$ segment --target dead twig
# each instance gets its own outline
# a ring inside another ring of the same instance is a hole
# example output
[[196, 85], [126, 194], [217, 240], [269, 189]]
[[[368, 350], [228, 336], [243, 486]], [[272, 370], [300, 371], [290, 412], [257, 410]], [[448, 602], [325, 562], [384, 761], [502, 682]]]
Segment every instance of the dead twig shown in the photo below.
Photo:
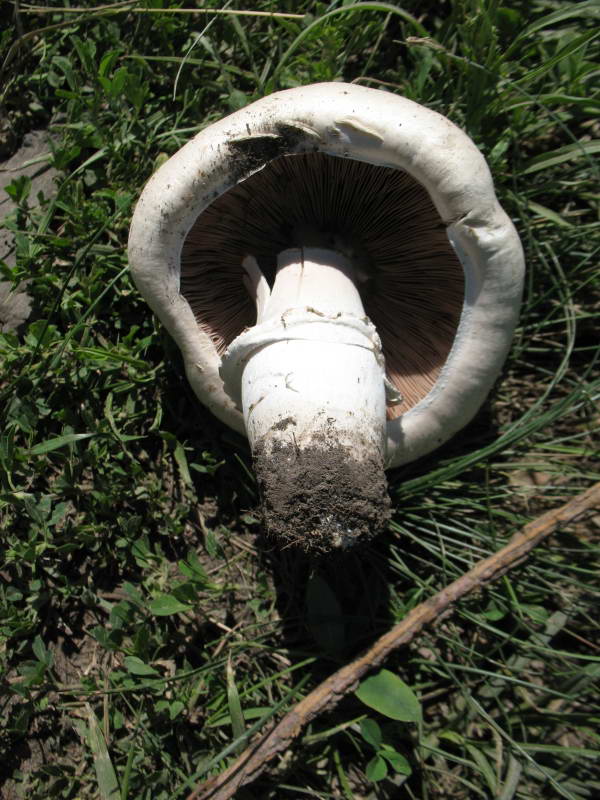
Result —
[[273, 728], [262, 735], [243, 752], [229, 768], [219, 775], [201, 784], [188, 796], [187, 800], [229, 800], [239, 788], [257, 778], [276, 754], [286, 749], [308, 723], [325, 710], [333, 708], [347, 693], [351, 692], [366, 673], [383, 662], [391, 652], [412, 640], [424, 626], [434, 621], [453, 604], [470, 592], [499, 577], [522, 560], [541, 540], [586, 511], [600, 505], [600, 482], [559, 508], [548, 512], [530, 523], [514, 536], [506, 546], [491, 556], [477, 563], [473, 568], [428, 600], [415, 607], [404, 619], [376, 641], [367, 652], [329, 677], [290, 710]]

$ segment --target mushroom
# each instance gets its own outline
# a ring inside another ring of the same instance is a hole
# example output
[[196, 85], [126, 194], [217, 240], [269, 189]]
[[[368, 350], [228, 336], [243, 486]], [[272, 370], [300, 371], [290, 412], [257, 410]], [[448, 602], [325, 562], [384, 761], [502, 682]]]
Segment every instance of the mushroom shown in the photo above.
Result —
[[444, 117], [409, 100], [383, 91], [340, 83], [323, 83], [274, 93], [209, 126], [177, 152], [149, 181], [137, 204], [130, 231], [129, 258], [135, 283], [180, 347], [189, 381], [198, 397], [219, 419], [249, 437], [267, 530], [284, 544], [319, 553], [345, 548], [374, 535], [384, 527], [390, 511], [384, 470], [418, 459], [450, 438], [474, 416], [495, 381], [510, 345], [520, 303], [524, 262], [518, 234], [496, 199], [487, 163], [469, 137]]

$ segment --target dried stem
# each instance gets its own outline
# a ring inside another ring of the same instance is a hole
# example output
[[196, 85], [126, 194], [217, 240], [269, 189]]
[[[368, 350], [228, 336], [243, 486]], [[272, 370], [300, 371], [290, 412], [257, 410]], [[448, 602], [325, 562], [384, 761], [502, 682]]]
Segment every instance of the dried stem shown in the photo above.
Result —
[[477, 563], [473, 568], [435, 595], [412, 610], [404, 619], [376, 641], [367, 652], [329, 677], [290, 710], [273, 728], [262, 735], [241, 754], [231, 766], [219, 775], [201, 784], [188, 796], [187, 800], [227, 800], [235, 795], [238, 789], [256, 779], [275, 755], [286, 749], [301, 732], [304, 727], [324, 711], [333, 708], [347, 694], [352, 691], [367, 672], [382, 663], [392, 651], [412, 640], [424, 626], [433, 622], [454, 603], [472, 591], [497, 578], [520, 562], [541, 541], [559, 528], [588, 510], [600, 506], [600, 482], [559, 508], [548, 512], [527, 525], [501, 550]]
[[241, 9], [215, 8], [158, 8], [136, 7], [136, 0], [124, 0], [124, 2], [119, 2], [90, 7], [53, 7], [49, 8], [38, 5], [25, 4], [21, 9], [21, 13], [33, 14], [37, 15], [62, 13], [67, 14], [86, 14], [127, 13], [150, 14], [218, 15], [256, 17], [277, 18], [297, 20], [302, 20], [308, 15], [304, 14]]

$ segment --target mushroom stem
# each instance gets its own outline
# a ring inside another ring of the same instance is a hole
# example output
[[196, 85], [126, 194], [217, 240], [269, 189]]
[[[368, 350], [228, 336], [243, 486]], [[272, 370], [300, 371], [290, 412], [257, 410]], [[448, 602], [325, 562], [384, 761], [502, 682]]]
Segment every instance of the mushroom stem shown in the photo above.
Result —
[[273, 289], [261, 315], [257, 305], [257, 324], [270, 318], [284, 315], [291, 309], [306, 308], [322, 315], [335, 317], [342, 313], [352, 314], [360, 318], [366, 317], [362, 302], [354, 281], [354, 268], [352, 262], [339, 251], [320, 248], [303, 248], [288, 249], [279, 254], [277, 271]]
[[281, 540], [316, 553], [345, 548], [377, 534], [386, 522], [389, 508], [384, 470], [386, 420], [385, 371], [380, 341], [374, 326], [366, 317], [353, 277], [352, 262], [338, 251], [315, 248], [299, 248], [279, 253], [276, 280], [268, 298], [255, 261], [246, 264], [250, 286], [256, 287], [257, 324], [236, 338], [222, 359], [221, 374], [227, 391], [242, 407], [262, 499], [267, 530]]

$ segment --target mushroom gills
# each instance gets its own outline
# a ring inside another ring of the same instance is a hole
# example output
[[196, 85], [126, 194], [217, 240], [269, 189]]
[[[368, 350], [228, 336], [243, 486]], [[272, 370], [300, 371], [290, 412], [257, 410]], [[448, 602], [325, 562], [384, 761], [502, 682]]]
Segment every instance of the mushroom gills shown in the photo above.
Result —
[[241, 407], [251, 448], [268, 532], [284, 543], [317, 553], [346, 548], [377, 535], [387, 522], [389, 507], [384, 470], [386, 422], [385, 366], [378, 333], [366, 315], [355, 282], [355, 267], [347, 256], [335, 250], [313, 247], [286, 249], [278, 255], [275, 280], [271, 291], [254, 257], [244, 258], [245, 283], [256, 305], [257, 324], [240, 334], [224, 352], [220, 373], [227, 393]]
[[[352, 261], [354, 286], [359, 290], [365, 311], [381, 337], [389, 384], [387, 420], [400, 417], [423, 400], [434, 385], [450, 353], [464, 303], [464, 270], [450, 243], [444, 225], [425, 188], [404, 171], [332, 155], [311, 152], [276, 158], [260, 170], [220, 195], [197, 217], [184, 242], [181, 261], [181, 292], [190, 305], [200, 329], [210, 337], [219, 356], [244, 329], [255, 324], [259, 307], [253, 282], [261, 278], [264, 289], [274, 284], [277, 254], [289, 248], [310, 247], [340, 251]], [[254, 259], [260, 268], [255, 279], [250, 275]]]

